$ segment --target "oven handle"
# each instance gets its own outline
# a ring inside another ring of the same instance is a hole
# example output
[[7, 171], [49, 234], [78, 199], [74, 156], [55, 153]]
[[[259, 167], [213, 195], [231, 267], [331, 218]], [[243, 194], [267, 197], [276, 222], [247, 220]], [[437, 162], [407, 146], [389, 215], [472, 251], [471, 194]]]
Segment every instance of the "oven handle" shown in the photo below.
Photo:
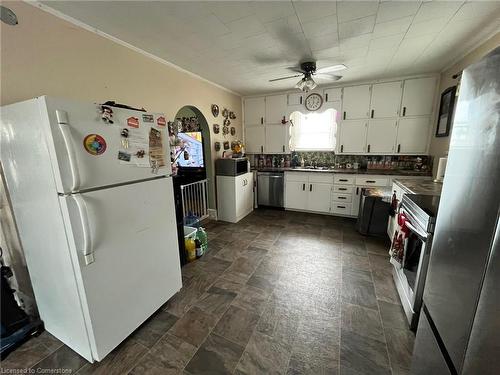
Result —
[[423, 232], [408, 222], [405, 222], [405, 225], [414, 233], [421, 239], [424, 241], [426, 241], [428, 237], [428, 234]]

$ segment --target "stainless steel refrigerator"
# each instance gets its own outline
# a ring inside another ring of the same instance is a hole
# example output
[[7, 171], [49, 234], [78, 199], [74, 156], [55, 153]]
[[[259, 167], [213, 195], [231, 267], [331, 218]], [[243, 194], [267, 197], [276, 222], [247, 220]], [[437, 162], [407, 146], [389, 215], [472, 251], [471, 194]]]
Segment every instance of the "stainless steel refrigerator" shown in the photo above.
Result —
[[498, 374], [500, 370], [500, 233], [499, 225], [500, 179], [500, 46], [477, 63], [464, 70], [460, 90], [451, 139], [448, 163], [440, 203], [426, 284], [423, 297], [424, 308], [420, 318], [413, 355], [412, 374]]

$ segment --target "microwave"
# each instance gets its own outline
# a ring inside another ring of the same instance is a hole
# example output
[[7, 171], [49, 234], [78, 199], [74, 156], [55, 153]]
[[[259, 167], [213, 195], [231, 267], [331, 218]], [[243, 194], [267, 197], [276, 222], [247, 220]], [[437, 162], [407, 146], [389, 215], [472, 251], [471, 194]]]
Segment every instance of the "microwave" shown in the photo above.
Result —
[[220, 158], [222, 159], [217, 159], [215, 163], [216, 175], [225, 176], [236, 176], [250, 172], [249, 171], [249, 163], [247, 158]]

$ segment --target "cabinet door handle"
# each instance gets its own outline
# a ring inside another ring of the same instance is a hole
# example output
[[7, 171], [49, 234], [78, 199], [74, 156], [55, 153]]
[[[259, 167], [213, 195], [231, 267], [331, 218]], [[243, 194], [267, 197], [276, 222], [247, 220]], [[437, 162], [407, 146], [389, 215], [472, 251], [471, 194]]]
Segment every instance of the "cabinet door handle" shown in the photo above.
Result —
[[338, 190], [345, 191], [348, 189], [346, 188], [338, 188]]
[[264, 122], [263, 117], [261, 117], [261, 124], [265, 123]]
[[343, 114], [343, 120], [347, 119], [346, 118], [346, 111], [344, 111]]
[[312, 186], [314, 185], [310, 184], [310, 192], [312, 192]]
[[342, 144], [341, 146], [341, 150], [339, 151], [343, 152], [343, 150], [344, 146]]
[[374, 111], [372, 108], [371, 113], [371, 118], [374, 118]]
[[303, 102], [303, 99], [301, 95], [300, 97], [300, 104], [304, 103]]
[[399, 144], [398, 143], [397, 152], [400, 153], [401, 149], [401, 145]]
[[340, 208], [345, 209], [347, 207], [343, 206], [337, 205], [337, 208]]
[[356, 190], [356, 195], [359, 195], [359, 187], [357, 187]]
[[349, 180], [345, 179], [339, 179], [340, 182], [346, 182]]
[[305, 191], [305, 182], [303, 185], [303, 191]]
[[285, 152], [285, 145], [282, 146], [283, 152]]
[[336, 198], [345, 200], [347, 198], [345, 197], [339, 196]]
[[261, 146], [261, 153], [263, 153], [263, 146]]
[[406, 114], [406, 107], [403, 107], [403, 111], [402, 116], [404, 117]]
[[326, 93], [325, 96], [325, 101], [328, 102], [328, 93]]
[[367, 180], [364, 182], [369, 183], [376, 183], [376, 181], [372, 180]]
[[369, 154], [370, 150], [370, 143], [367, 147], [367, 151]]

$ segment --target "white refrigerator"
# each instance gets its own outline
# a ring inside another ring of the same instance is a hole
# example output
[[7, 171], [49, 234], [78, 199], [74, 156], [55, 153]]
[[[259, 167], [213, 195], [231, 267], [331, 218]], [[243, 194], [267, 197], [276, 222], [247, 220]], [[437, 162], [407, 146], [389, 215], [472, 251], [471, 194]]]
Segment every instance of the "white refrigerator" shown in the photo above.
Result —
[[111, 107], [111, 122], [103, 118], [101, 105], [44, 97], [2, 107], [0, 132], [1, 160], [19, 234], [24, 251], [40, 315], [48, 331], [89, 361], [100, 361], [182, 287], [166, 122], [164, 115]]

